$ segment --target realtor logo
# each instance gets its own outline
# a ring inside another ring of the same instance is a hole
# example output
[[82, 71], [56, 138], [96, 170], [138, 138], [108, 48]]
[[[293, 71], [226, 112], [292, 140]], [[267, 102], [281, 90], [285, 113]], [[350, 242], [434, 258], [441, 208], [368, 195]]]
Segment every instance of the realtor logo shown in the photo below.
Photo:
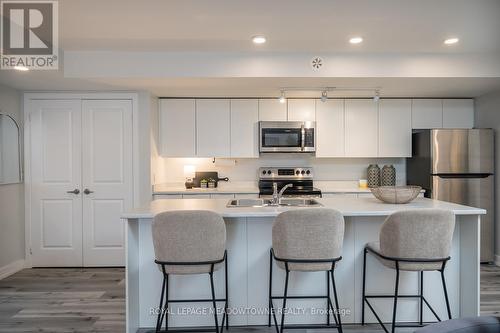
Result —
[[31, 69], [58, 69], [58, 23], [57, 25], [58, 12], [57, 1], [25, 1], [3, 0], [1, 3], [2, 20], [1, 25], [2, 29], [1, 36], [1, 56], [0, 69], [26, 68]]

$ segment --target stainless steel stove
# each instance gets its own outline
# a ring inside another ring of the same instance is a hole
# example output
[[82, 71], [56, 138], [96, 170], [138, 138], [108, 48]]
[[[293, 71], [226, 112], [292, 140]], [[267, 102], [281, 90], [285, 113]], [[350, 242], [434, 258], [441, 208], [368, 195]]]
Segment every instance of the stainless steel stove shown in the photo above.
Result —
[[293, 187], [287, 188], [282, 195], [285, 197], [321, 197], [321, 190], [314, 187], [313, 180], [313, 170], [309, 167], [261, 167], [259, 170], [259, 195], [261, 198], [272, 197], [273, 191], [273, 183], [276, 183], [278, 187], [278, 191], [287, 184], [293, 184]]

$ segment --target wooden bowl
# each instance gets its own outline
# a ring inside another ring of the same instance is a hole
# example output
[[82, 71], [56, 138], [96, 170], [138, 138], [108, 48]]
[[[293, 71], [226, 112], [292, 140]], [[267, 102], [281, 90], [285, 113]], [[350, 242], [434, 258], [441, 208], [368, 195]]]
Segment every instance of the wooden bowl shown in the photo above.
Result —
[[397, 204], [403, 204], [408, 203], [415, 199], [420, 193], [422, 188], [419, 186], [382, 186], [370, 189], [374, 196], [378, 199], [386, 203]]

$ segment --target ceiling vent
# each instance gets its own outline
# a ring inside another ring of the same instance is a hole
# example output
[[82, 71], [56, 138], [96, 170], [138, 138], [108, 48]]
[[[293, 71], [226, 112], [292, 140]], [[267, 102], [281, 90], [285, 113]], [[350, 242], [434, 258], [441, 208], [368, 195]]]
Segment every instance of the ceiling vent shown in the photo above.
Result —
[[314, 57], [311, 59], [311, 63], [310, 63], [312, 70], [317, 71], [319, 71], [322, 67], [324, 63], [323, 59], [320, 57]]

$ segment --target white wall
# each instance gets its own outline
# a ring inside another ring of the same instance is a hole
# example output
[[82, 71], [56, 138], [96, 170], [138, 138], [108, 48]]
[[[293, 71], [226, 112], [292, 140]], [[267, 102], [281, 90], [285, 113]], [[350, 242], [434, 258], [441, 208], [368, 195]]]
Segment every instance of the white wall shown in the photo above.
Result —
[[500, 173], [498, 167], [498, 163], [500, 155], [500, 143], [499, 139], [500, 131], [500, 91], [496, 91], [482, 96], [475, 99], [475, 121], [476, 127], [491, 128], [495, 129], [495, 190], [496, 194], [495, 203], [495, 261], [497, 265], [500, 265], [500, 222], [498, 218], [498, 208], [500, 204], [500, 178]]
[[303, 157], [285, 154], [281, 155], [265, 156], [258, 159], [237, 159], [235, 165], [222, 165], [235, 160], [229, 160], [217, 159], [215, 165], [211, 159], [201, 158], [158, 158], [156, 172], [154, 176], [154, 180], [156, 184], [163, 183], [184, 182], [183, 165], [195, 165], [198, 171], [210, 171], [214, 170], [218, 171], [220, 177], [229, 177], [230, 181], [247, 182], [256, 182], [258, 178], [258, 168], [262, 166], [310, 166], [314, 168], [315, 175], [314, 179], [318, 181], [328, 181], [332, 180], [349, 181], [353, 180], [366, 179], [366, 169], [370, 163], [378, 163], [381, 168], [385, 164], [394, 164], [397, 172], [398, 185], [406, 182], [405, 163], [405, 159], [401, 158], [387, 159], [369, 158], [336, 158], [320, 159], [312, 157]]
[[[5, 266], [25, 258], [24, 247], [24, 193], [23, 184], [11, 184], [7, 185], [0, 185], [0, 269]], [[16, 90], [0, 84], [0, 112], [11, 115], [19, 125], [22, 131], [23, 117], [21, 103], [21, 93]]]

